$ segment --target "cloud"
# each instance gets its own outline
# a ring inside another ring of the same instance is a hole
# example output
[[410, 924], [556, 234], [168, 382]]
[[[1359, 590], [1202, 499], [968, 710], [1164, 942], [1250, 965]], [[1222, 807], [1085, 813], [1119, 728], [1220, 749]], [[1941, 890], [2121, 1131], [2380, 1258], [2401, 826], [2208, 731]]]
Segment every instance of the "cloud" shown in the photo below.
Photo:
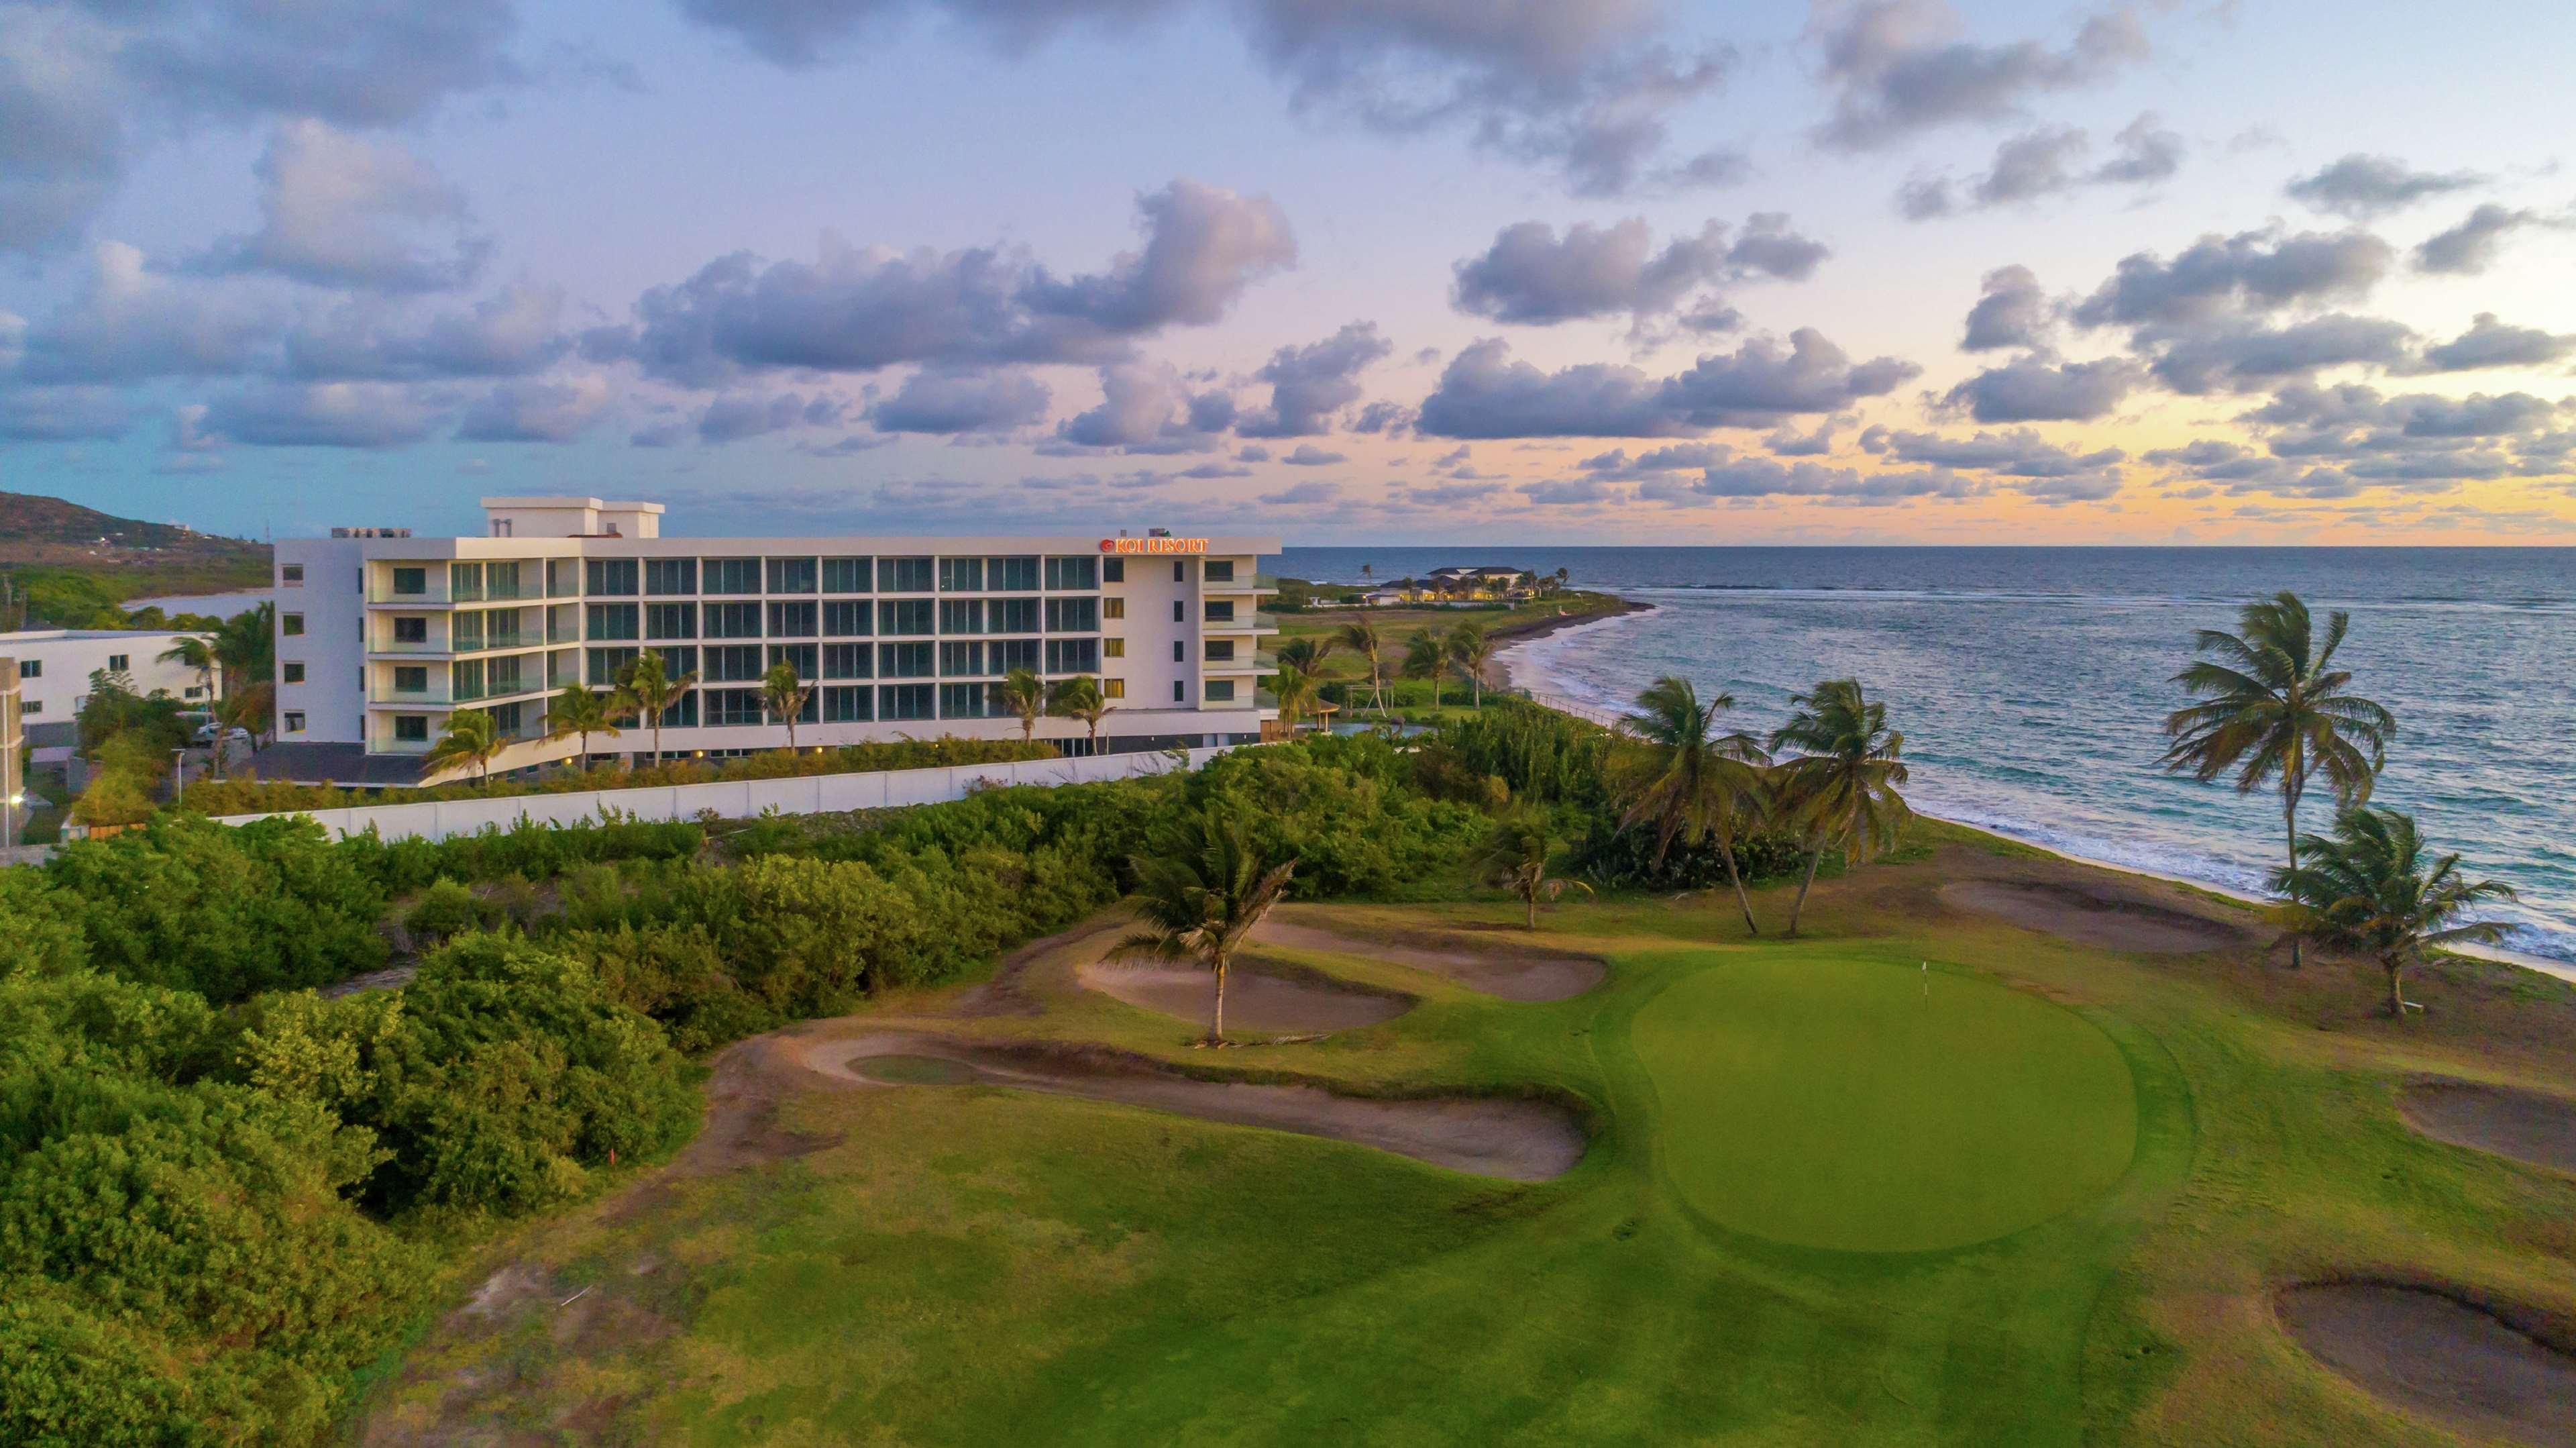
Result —
[[73, 12], [30, 6], [0, 7], [0, 252], [43, 253], [76, 244], [91, 217], [113, 196], [127, 166], [128, 134], [119, 103], [112, 37]]
[[1555, 167], [1577, 194], [1612, 195], [1650, 179], [1669, 186], [1728, 179], [1706, 153], [1678, 165], [1654, 163], [1667, 147], [1670, 112], [1719, 85], [1733, 62], [1725, 46], [1678, 47], [1667, 38], [1669, 18], [1652, 0], [1562, 0], [1558, 3], [1494, 5], [1487, 0], [1409, 0], [1397, 5], [1353, 5], [1344, 0], [1245, 0], [1218, 6], [1191, 0], [680, 0], [684, 14], [736, 35], [756, 53], [782, 65], [810, 66], [849, 52], [870, 29], [920, 15], [936, 15], [987, 36], [1004, 53], [1023, 53], [1069, 30], [1121, 33], [1152, 21], [1211, 12], [1239, 24], [1255, 57], [1290, 85], [1292, 107], [1302, 114], [1330, 114], [1383, 133], [1408, 135], [1436, 129], [1463, 129], [1475, 143], [1512, 157]]
[[2457, 372], [2496, 367], [2535, 367], [2555, 363], [2576, 352], [2576, 335], [2547, 333], [2538, 329], [2503, 324], [2494, 313], [2479, 313], [2468, 330], [2451, 341], [2424, 349], [2421, 370], [2431, 372]]
[[2566, 475], [2576, 443], [2568, 401], [2551, 402], [2524, 392], [2452, 398], [2422, 392], [2389, 396], [2368, 385], [2350, 383], [2327, 387], [2295, 381], [2238, 419], [2264, 441], [2263, 452], [2216, 440], [2148, 454], [2146, 460], [2237, 493], [2260, 492], [2324, 498], [2356, 496], [2375, 487], [2414, 492], [2442, 491], [2466, 482], [2507, 478], [2558, 478]]
[[1997, 147], [1987, 172], [1963, 182], [1950, 177], [1911, 180], [1900, 187], [1896, 203], [1904, 218], [1919, 221], [2025, 202], [2072, 191], [2082, 186], [2147, 184], [2169, 178], [2179, 167], [2184, 143], [2178, 134], [2161, 128], [2151, 112], [2117, 133], [2118, 153], [2107, 163], [2087, 170], [2082, 164], [2092, 147], [2087, 132], [2072, 128], [2050, 128], [2007, 139]]
[[1126, 360], [1131, 341], [1176, 326], [1218, 321], [1253, 282], [1294, 264], [1297, 247], [1277, 204], [1183, 179], [1137, 200], [1146, 245], [1116, 257], [1100, 272], [1059, 278], [1015, 247], [899, 252], [827, 239], [816, 260], [766, 263], [746, 252], [719, 258], [682, 283], [650, 289], [634, 304], [639, 325], [593, 332], [584, 349], [597, 360], [631, 357], [653, 375], [700, 387], [745, 374], [786, 369], [863, 373], [906, 362], [948, 367], [1045, 362], [1099, 363]]
[[1284, 438], [1314, 435], [1327, 431], [1333, 415], [1361, 398], [1358, 373], [1391, 353], [1392, 347], [1372, 322], [1354, 321], [1323, 340], [1303, 346], [1281, 347], [1254, 377], [1272, 386], [1271, 406], [1263, 413], [1243, 418], [1237, 424], [1238, 433], [1247, 438]]
[[[840, 421], [845, 410], [839, 401], [821, 393], [810, 397], [792, 391], [772, 396], [732, 393], [717, 396], [700, 412], [693, 430], [704, 443], [724, 443], [806, 426], [828, 426]], [[637, 445], [668, 446], [685, 434], [660, 426], [635, 435]]]
[[1340, 484], [1324, 481], [1306, 481], [1294, 484], [1285, 489], [1259, 495], [1259, 502], [1276, 506], [1307, 505], [1332, 502], [1339, 498], [1341, 491]]
[[2448, 275], [2479, 275], [2495, 260], [2504, 239], [2514, 231], [2535, 226], [2564, 226], [2566, 222], [2553, 222], [2532, 211], [2509, 209], [2493, 203], [2478, 205], [2462, 222], [2427, 239], [2414, 249], [2414, 265], [2419, 272]]
[[2074, 319], [2084, 326], [2178, 324], [2203, 320], [2235, 310], [2256, 311], [2365, 294], [2388, 270], [2395, 254], [2386, 242], [2365, 232], [2280, 234], [2276, 231], [2249, 231], [2226, 237], [2206, 235], [2169, 261], [2141, 251], [2119, 261], [2114, 275], [2073, 311]]
[[1523, 485], [1518, 489], [1531, 504], [1542, 506], [1584, 506], [1620, 501], [1625, 491], [1613, 487], [1596, 476], [1537, 482]]
[[1705, 355], [1689, 370], [1658, 380], [1632, 367], [1585, 363], [1550, 373], [1510, 357], [1508, 345], [1498, 339], [1479, 340], [1453, 358], [1435, 390], [1421, 406], [1418, 430], [1426, 435], [1459, 438], [1579, 436], [1614, 437], [1683, 437], [1722, 427], [1774, 427], [1790, 416], [1841, 411], [1863, 397], [1883, 395], [1920, 373], [1916, 365], [1888, 356], [1857, 364], [1814, 329], [1799, 329], [1784, 348], [1773, 338], [1747, 340], [1736, 352]]
[[1943, 399], [1947, 407], [1965, 412], [1978, 422], [2091, 421], [2109, 414], [2143, 381], [2143, 369], [2125, 357], [2079, 363], [2058, 363], [2027, 355], [2001, 367], [1984, 371], [1954, 387]]
[[1605, 228], [1577, 222], [1559, 239], [1547, 222], [1531, 221], [1504, 227], [1486, 253], [1456, 264], [1453, 303], [1459, 310], [1504, 322], [1541, 325], [1626, 314], [1640, 323], [1678, 310], [1692, 293], [1720, 282], [1757, 275], [1804, 280], [1830, 252], [1825, 246], [1793, 231], [1785, 213], [1759, 213], [1750, 218], [1745, 234], [1729, 245], [1726, 226], [1711, 220], [1697, 234], [1675, 237], [1657, 252], [1646, 220], [1632, 217]]
[[259, 384], [217, 397], [208, 403], [201, 427], [206, 434], [245, 444], [273, 446], [312, 446], [377, 449], [415, 443], [431, 435], [440, 411], [410, 387], [365, 381], [303, 384]]
[[1975, 351], [2040, 347], [2050, 320], [2046, 298], [2033, 272], [2027, 266], [2007, 265], [1987, 273], [1982, 283], [1981, 298], [1968, 313], [1961, 350]]
[[2278, 328], [2251, 322], [2216, 324], [2186, 330], [2175, 337], [2151, 365], [2157, 380], [2178, 393], [2197, 395], [2226, 390], [2245, 391], [2334, 366], [2363, 365], [2391, 369], [2406, 367], [2416, 334], [2406, 326], [2386, 319], [2332, 313]]
[[402, 292], [447, 289], [470, 281], [490, 251], [489, 242], [471, 235], [465, 196], [427, 164], [400, 146], [355, 138], [314, 119], [296, 119], [279, 128], [257, 167], [262, 182], [260, 230], [218, 244], [205, 264], [214, 270], [265, 271], [314, 285]]
[[0, 391], [0, 441], [67, 441], [112, 439], [123, 436], [133, 424], [131, 408], [122, 394], [114, 388], [87, 386], [59, 386]]
[[924, 368], [915, 372], [894, 395], [870, 407], [868, 416], [879, 431], [945, 434], [1006, 432], [1044, 418], [1051, 398], [1046, 386], [1024, 370], [1014, 368], [979, 371], [958, 371]]
[[466, 410], [455, 433], [459, 439], [473, 441], [523, 441], [561, 443], [577, 437], [597, 421], [611, 399], [611, 389], [603, 377], [583, 376], [559, 381], [521, 380], [498, 383]]
[[1649, 501], [1690, 502], [1703, 498], [1744, 499], [1779, 497], [1806, 498], [1868, 506], [1884, 506], [1922, 498], [1962, 499], [1981, 495], [1990, 489], [1981, 481], [1945, 469], [1868, 473], [1810, 462], [1785, 463], [1760, 455], [1729, 455], [1708, 465], [1697, 482], [1650, 481], [1640, 486], [1639, 495]]
[[435, 314], [423, 321], [372, 298], [356, 297], [326, 312], [306, 316], [285, 333], [283, 370], [294, 377], [332, 380], [375, 380], [518, 376], [542, 370], [567, 355], [573, 344], [560, 323], [566, 300], [561, 289], [520, 282], [466, 309]]
[[2088, 85], [2146, 57], [2149, 45], [2134, 13], [2126, 8], [2113, 8], [2087, 18], [2067, 44], [2056, 49], [2032, 40], [1985, 46], [1958, 38], [1963, 25], [1946, 0], [1847, 0], [1819, 5], [1809, 36], [1821, 49], [1823, 79], [1832, 98], [1832, 114], [1814, 133], [1825, 146], [1854, 151], [1882, 148], [1924, 131], [1960, 122], [1992, 122], [2011, 118], [2034, 95]]
[[1291, 466], [1325, 466], [1342, 464], [1348, 460], [1346, 454], [1317, 447], [1312, 444], [1301, 444], [1278, 461]]
[[2397, 158], [2351, 153], [2311, 174], [2295, 178], [2284, 187], [2284, 194], [2314, 208], [2361, 222], [2404, 209], [2429, 198], [2483, 185], [2487, 178], [2472, 172], [2435, 173], [2412, 170]]
[[2023, 428], [2001, 433], [1980, 432], [1964, 440], [1935, 433], [1872, 428], [1861, 440], [1862, 450], [1900, 462], [1986, 472], [2026, 479], [2069, 478], [2098, 471], [2123, 461], [2126, 455], [2116, 447], [2078, 454], [2046, 441], [2035, 430]]
[[1103, 402], [1058, 425], [1057, 439], [1077, 447], [1120, 447], [1132, 452], [1199, 452], [1215, 445], [1216, 435], [1232, 425], [1235, 413], [1232, 398], [1222, 393], [1189, 394], [1177, 373], [1166, 364], [1122, 363], [1100, 368]]
[[2113, 137], [2117, 149], [2114, 157], [2085, 177], [2094, 184], [2150, 184], [2170, 178], [2179, 171], [2186, 148], [2180, 133], [2164, 128], [2154, 112], [2143, 112]]
[[102, 242], [92, 249], [90, 274], [83, 293], [43, 323], [28, 330], [19, 347], [18, 375], [28, 382], [131, 382], [171, 376], [230, 374], [251, 370], [272, 354], [282, 313], [274, 303], [245, 291], [175, 275], [152, 267], [141, 250], [119, 242]]

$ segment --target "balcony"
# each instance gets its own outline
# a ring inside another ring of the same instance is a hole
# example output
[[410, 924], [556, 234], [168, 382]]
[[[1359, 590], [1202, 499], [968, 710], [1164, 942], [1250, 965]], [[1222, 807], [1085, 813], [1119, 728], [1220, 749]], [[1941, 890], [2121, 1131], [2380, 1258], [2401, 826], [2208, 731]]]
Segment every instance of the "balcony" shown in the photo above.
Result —
[[1274, 633], [1278, 631], [1276, 615], [1255, 611], [1238, 610], [1232, 618], [1203, 618], [1202, 631], [1212, 633]]

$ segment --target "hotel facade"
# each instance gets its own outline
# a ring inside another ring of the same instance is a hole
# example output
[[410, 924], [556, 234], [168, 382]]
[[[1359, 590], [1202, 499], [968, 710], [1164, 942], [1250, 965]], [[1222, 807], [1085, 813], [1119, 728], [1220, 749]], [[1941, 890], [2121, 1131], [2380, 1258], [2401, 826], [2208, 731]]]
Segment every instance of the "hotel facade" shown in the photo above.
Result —
[[[793, 730], [796, 748], [946, 735], [1011, 739], [1022, 729], [997, 696], [1005, 675], [1023, 668], [1049, 681], [1093, 675], [1112, 708], [1099, 727], [1103, 752], [1250, 742], [1277, 716], [1258, 687], [1272, 665], [1261, 561], [1279, 550], [1276, 538], [1137, 536], [661, 538], [661, 504], [579, 497], [487, 497], [485, 537], [425, 538], [397, 529], [353, 529], [276, 544], [277, 743], [255, 761], [262, 777], [358, 785], [426, 782], [420, 762], [459, 710], [489, 713], [508, 742], [495, 773], [568, 760], [582, 749], [578, 738], [549, 739], [551, 696], [574, 682], [611, 691], [646, 649], [698, 682], [661, 720], [664, 757], [727, 755], [789, 747], [789, 724], [765, 708], [761, 679], [777, 663], [791, 664], [811, 689]], [[630, 718], [618, 737], [591, 736], [590, 757], [649, 755], [651, 728]], [[1053, 716], [1038, 721], [1037, 734], [1075, 753], [1089, 748], [1085, 724]]]

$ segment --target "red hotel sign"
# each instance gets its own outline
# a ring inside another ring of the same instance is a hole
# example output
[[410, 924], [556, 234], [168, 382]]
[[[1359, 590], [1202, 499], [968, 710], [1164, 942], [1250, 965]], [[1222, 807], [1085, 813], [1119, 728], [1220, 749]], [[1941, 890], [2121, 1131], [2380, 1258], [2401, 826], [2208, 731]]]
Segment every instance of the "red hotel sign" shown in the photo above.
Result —
[[1123, 537], [1100, 540], [1099, 549], [1104, 554], [1203, 554], [1208, 551], [1208, 539], [1156, 536], [1143, 538]]

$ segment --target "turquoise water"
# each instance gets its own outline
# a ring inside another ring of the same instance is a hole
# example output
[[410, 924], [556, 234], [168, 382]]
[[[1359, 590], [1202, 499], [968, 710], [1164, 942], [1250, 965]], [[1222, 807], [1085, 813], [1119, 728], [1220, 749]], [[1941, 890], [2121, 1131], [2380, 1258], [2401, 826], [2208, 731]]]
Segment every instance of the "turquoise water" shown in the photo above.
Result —
[[[1655, 611], [1555, 635], [1514, 653], [1515, 682], [1615, 709], [1655, 676], [1674, 672], [1735, 696], [1743, 726], [1763, 731], [1785, 719], [1790, 694], [1820, 678], [1854, 674], [1885, 702], [1906, 743], [1917, 807], [2068, 852], [2239, 890], [2255, 890], [2282, 850], [2277, 796], [2246, 797], [2161, 771], [2162, 715], [2182, 701], [2168, 678], [2188, 661], [2193, 630], [2232, 625], [2235, 606], [2255, 594], [2291, 587], [2319, 611], [2349, 609], [2354, 626], [2339, 660], [2402, 724], [2376, 799], [2417, 814], [2439, 848], [2462, 851], [2470, 872], [2510, 882], [2523, 897], [2496, 912], [2516, 927], [2511, 949], [2576, 962], [2576, 549], [1665, 549], [1476, 547], [1465, 549], [1290, 549], [1278, 572], [1341, 581], [1397, 577], [1453, 562], [1567, 570], [1572, 581], [1655, 604]], [[2307, 823], [2322, 829], [2327, 809], [2312, 802]]]

